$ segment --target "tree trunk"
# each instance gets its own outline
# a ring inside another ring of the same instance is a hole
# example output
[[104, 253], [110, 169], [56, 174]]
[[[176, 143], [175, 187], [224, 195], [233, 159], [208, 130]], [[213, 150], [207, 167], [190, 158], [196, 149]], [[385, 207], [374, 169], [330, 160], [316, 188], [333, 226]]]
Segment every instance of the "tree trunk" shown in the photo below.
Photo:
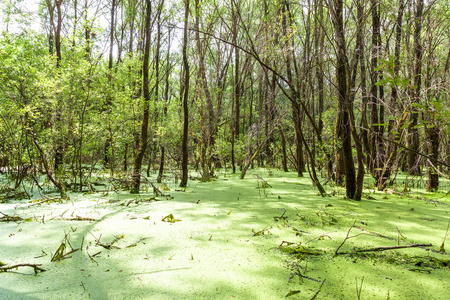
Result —
[[[235, 45], [234, 50], [234, 57], [235, 61], [234, 70], [234, 86], [233, 84], [234, 92], [234, 114], [232, 117], [232, 165], [233, 175], [236, 171], [235, 145], [235, 143], [237, 138], [239, 138], [240, 120], [240, 80], [239, 71], [240, 73], [239, 65], [240, 61], [239, 56], [239, 49]], [[238, 24], [237, 10], [239, 9], [236, 2], [232, 10], [233, 31], [233, 44], [237, 45], [238, 28], [237, 24]]]
[[[414, 22], [414, 59], [413, 82], [415, 88], [410, 91], [413, 103], [420, 103], [420, 98], [422, 75], [421, 76], [423, 49], [421, 43], [421, 35], [424, 0], [417, 0], [414, 13], [415, 17]], [[409, 140], [409, 148], [418, 151], [420, 146], [419, 137], [419, 133], [417, 128], [418, 120], [418, 114], [416, 110], [415, 112], [413, 106], [410, 116], [410, 124], [408, 128]], [[408, 166], [410, 175], [420, 175], [421, 171], [419, 160], [419, 155], [413, 151], [408, 151]]]
[[[391, 143], [387, 145], [385, 157], [387, 158], [384, 165], [384, 169], [377, 186], [380, 191], [385, 189], [387, 182], [391, 176], [392, 171], [394, 164], [397, 159], [397, 152], [398, 148], [396, 143]], [[404, 7], [404, 0], [400, 0], [399, 5], [396, 24], [396, 34], [395, 38], [394, 59], [394, 77], [397, 77], [399, 75], [400, 67], [400, 52], [402, 29], [402, 23]], [[398, 86], [395, 84], [392, 89], [390, 103], [389, 107], [391, 115], [396, 115], [397, 108], [398, 92]], [[389, 132], [389, 139], [399, 141], [400, 137], [401, 128], [403, 124], [400, 126], [400, 130], [397, 129], [396, 133], [394, 133], [394, 120], [389, 120], [388, 130]]]
[[[169, 98], [169, 87], [170, 87], [169, 83], [170, 71], [169, 73], [170, 65], [170, 45], [171, 47], [170, 30], [169, 32], [168, 45], [166, 57], [166, 70], [165, 83], [164, 100], [163, 117], [166, 118], [167, 116], [167, 109]], [[163, 143], [162, 142], [160, 148], [161, 152], [160, 159], [160, 164], [157, 178], [157, 182], [161, 184], [165, 165], [165, 147]]]
[[293, 101], [291, 101], [292, 113], [293, 118], [295, 135], [296, 155], [296, 165], [297, 173], [298, 177], [303, 177], [304, 164], [301, 134], [301, 127], [300, 106], [297, 102], [299, 99], [298, 91], [293, 87], [297, 86], [296, 80], [294, 80], [292, 69], [292, 63], [296, 64], [292, 51], [294, 48], [294, 40], [290, 41], [288, 32], [287, 27], [287, 20], [286, 11], [290, 12], [289, 11], [286, 2], [284, 2], [281, 10], [282, 18], [283, 34], [286, 40], [285, 45], [286, 43], [287, 52], [285, 61], [286, 65], [287, 80], [289, 81], [291, 87], [290, 92]]
[[[428, 155], [437, 160], [439, 153], [440, 135], [440, 131], [438, 126], [434, 126], [427, 129], [428, 138], [429, 142], [429, 148]], [[433, 165], [429, 162], [428, 172], [427, 191], [432, 192], [437, 192], [439, 185], [439, 175], [434, 169]]]
[[[104, 148], [104, 167], [107, 168], [109, 167], [112, 172], [112, 166], [110, 163], [111, 150], [112, 138], [112, 129], [110, 117], [112, 110], [112, 92], [113, 88], [110, 86], [110, 90], [108, 93], [106, 101], [107, 111], [108, 132]], [[113, 69], [113, 52], [114, 38], [115, 22], [115, 18], [116, 0], [112, 0], [111, 13], [111, 18], [110, 37], [109, 35], [110, 40], [108, 68], [108, 80], [109, 84], [112, 85], [112, 81], [113, 75], [112, 73]]]
[[180, 185], [180, 187], [186, 187], [188, 180], [188, 141], [189, 119], [188, 101], [189, 91], [189, 81], [190, 77], [188, 59], [187, 55], [188, 33], [189, 4], [191, 0], [185, 0], [184, 32], [182, 50], [183, 61], [185, 77], [184, 78], [183, 110], [184, 118], [183, 130], [182, 147], [182, 175]]
[[282, 149], [282, 167], [284, 172], [288, 172], [287, 159], [286, 142], [285, 136], [283, 132], [283, 128], [281, 126], [280, 128], [281, 143]]
[[137, 152], [134, 163], [134, 168], [132, 178], [131, 189], [131, 193], [139, 193], [140, 186], [141, 180], [141, 170], [143, 158], [147, 147], [148, 128], [149, 120], [149, 105], [150, 101], [149, 80], [149, 62], [150, 50], [151, 28], [151, 0], [146, 0], [145, 34], [145, 41], [143, 63], [142, 74], [143, 72], [143, 86], [142, 86], [144, 98], [142, 102], [143, 116], [141, 128], [141, 132], [140, 139]]
[[372, 135], [371, 140], [370, 163], [370, 169], [375, 180], [378, 183], [381, 177], [382, 171], [384, 152], [382, 148], [382, 142], [381, 138], [382, 132], [382, 128], [381, 124], [383, 117], [379, 111], [382, 110], [381, 87], [377, 85], [380, 78], [380, 71], [378, 70], [379, 60], [381, 56], [381, 50], [380, 17], [379, 13], [380, 5], [379, 0], [371, 0], [372, 26], [372, 47], [371, 70], [371, 96], [370, 100], [371, 114], [371, 131]]
[[343, 159], [346, 179], [346, 197], [350, 199], [355, 199], [357, 193], [356, 179], [356, 175], [353, 157], [351, 141], [351, 126], [355, 126], [349, 122], [351, 122], [350, 111], [354, 108], [350, 100], [348, 88], [348, 60], [346, 52], [346, 47], [344, 26], [343, 17], [343, 0], [334, 0], [332, 5], [331, 0], [329, 0], [329, 6], [333, 23], [335, 29], [336, 51], [337, 62], [336, 69], [336, 73], [338, 92], [338, 112], [342, 119], [342, 143]]
[[[59, 70], [61, 66], [61, 61], [62, 57], [61, 50], [61, 39], [62, 17], [62, 12], [61, 8], [62, 0], [56, 0], [53, 6], [50, 2], [50, 0], [46, 0], [47, 7], [49, 11], [51, 25], [54, 32], [56, 53], [56, 68]], [[57, 173], [63, 163], [63, 142], [61, 138], [62, 134], [61, 131], [55, 139], [56, 150], [55, 148], [54, 165], [54, 169]], [[62, 109], [59, 102], [56, 112], [56, 126], [60, 126]], [[56, 6], [57, 19], [57, 23], [55, 25], [54, 14], [54, 10]], [[50, 47], [50, 52], [53, 52], [53, 46]]]

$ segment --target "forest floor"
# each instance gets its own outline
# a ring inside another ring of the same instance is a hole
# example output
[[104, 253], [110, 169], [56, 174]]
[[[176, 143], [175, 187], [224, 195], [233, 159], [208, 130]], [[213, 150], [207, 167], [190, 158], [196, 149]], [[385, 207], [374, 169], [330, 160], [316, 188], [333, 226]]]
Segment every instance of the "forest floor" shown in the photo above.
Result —
[[[295, 172], [287, 172], [260, 170], [250, 170], [245, 180], [222, 171], [216, 180], [209, 182], [190, 180], [187, 189], [180, 189], [173, 179], [167, 178], [165, 186], [157, 185], [169, 197], [155, 196], [151, 187], [137, 196], [125, 192], [69, 193], [70, 200], [57, 203], [50, 193], [44, 197], [35, 191], [32, 200], [5, 199], [0, 205], [0, 261], [6, 266], [24, 264], [0, 273], [0, 299], [283, 299], [448, 299], [450, 292], [450, 255], [438, 251], [450, 249], [450, 236], [441, 248], [448, 230], [450, 206], [449, 183], [441, 182], [441, 193], [425, 193], [423, 187], [405, 191], [400, 185], [395, 193], [377, 192], [367, 184], [362, 202], [345, 200], [343, 188], [327, 187], [330, 197], [320, 197], [308, 177], [298, 179]], [[414, 247], [388, 250], [379, 247], [410, 246]], [[97, 186], [100, 191], [112, 188], [105, 179], [106, 186]], [[425, 183], [416, 179], [415, 186]]]

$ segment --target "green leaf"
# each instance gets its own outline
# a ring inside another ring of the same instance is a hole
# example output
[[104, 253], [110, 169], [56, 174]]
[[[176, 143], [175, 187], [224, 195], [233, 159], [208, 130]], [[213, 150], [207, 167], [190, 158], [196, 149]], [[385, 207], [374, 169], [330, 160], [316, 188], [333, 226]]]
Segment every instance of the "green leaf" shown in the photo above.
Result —
[[418, 103], [412, 103], [412, 107], [413, 106], [417, 108], [420, 108], [424, 110], [426, 110], [426, 106], [422, 105]]
[[161, 220], [164, 222], [168, 222], [173, 223], [181, 221], [180, 219], [175, 219], [173, 215], [174, 214], [170, 214], [168, 215]]
[[442, 110], [442, 104], [439, 102], [437, 101], [432, 103], [435, 109], [439, 112], [443, 111]]
[[407, 123], [403, 124], [401, 128], [402, 130], [408, 128], [410, 123], [411, 122], [405, 122]]
[[401, 86], [406, 87], [410, 84], [410, 80], [406, 78], [404, 78], [401, 82]]
[[301, 292], [300, 290], [294, 290], [296, 291], [291, 291], [284, 297], [286, 298], [290, 296], [295, 295]]

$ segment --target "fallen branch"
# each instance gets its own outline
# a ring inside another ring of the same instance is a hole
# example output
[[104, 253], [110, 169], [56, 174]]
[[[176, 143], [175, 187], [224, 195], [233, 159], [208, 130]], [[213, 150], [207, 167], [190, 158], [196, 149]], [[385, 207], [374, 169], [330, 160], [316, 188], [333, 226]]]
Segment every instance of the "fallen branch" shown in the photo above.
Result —
[[[393, 190], [387, 189], [385, 193], [397, 195], [403, 197], [407, 197], [418, 200], [425, 201], [429, 202], [430, 203], [447, 205], [447, 203], [442, 202], [430, 199], [422, 198], [417, 196], [411, 195], [405, 192], [405, 193], [398, 192]], [[447, 192], [447, 194], [442, 197], [444, 197], [448, 194]], [[436, 198], [434, 199], [440, 199], [438, 198], [440, 197]]]
[[427, 251], [430, 251], [434, 253], [443, 255], [450, 256], [450, 253], [440, 251], [432, 249], [429, 249], [422, 246], [419, 246], [417, 247]]
[[351, 252], [342, 252], [338, 254], [351, 254], [365, 252], [374, 252], [379, 251], [394, 250], [407, 248], [422, 247], [430, 247], [433, 245], [431, 244], [410, 244], [412, 245], [394, 246], [383, 246], [365, 249], [361, 249], [355, 250]]
[[427, 159], [427, 161], [431, 166], [434, 171], [439, 175], [449, 180], [450, 180], [450, 177], [446, 175], [439, 171], [437, 167], [429, 160], [431, 159]]
[[42, 197], [45, 199], [41, 200], [33, 200], [29, 202], [32, 203], [27, 206], [29, 207], [37, 205], [41, 205], [40, 204], [54, 202], [60, 203], [64, 200], [62, 198], [54, 197], [49, 198], [45, 196]]
[[52, 199], [47, 199], [37, 202], [32, 203], [27, 206], [29, 207], [42, 204], [44, 203], [48, 203], [52, 201]]
[[95, 237], [90, 231], [89, 233], [94, 237], [96, 244], [94, 245], [99, 246], [100, 246], [108, 250], [115, 249], [120, 249], [122, 248], [112, 245], [124, 237], [122, 236], [124, 235], [118, 236], [114, 236], [114, 240], [112, 242], [105, 244], [100, 241], [101, 237], [101, 234], [99, 238]]
[[141, 174], [141, 177], [145, 179], [153, 188], [153, 192], [158, 196], [162, 196], [166, 198], [166, 199], [170, 198], [170, 195], [167, 195], [163, 193], [160, 189], [153, 184], [153, 182], [151, 182], [148, 178]]
[[19, 216], [11, 216], [6, 214], [2, 212], [0, 212], [0, 214], [4, 215], [1, 217], [0, 218], [0, 222], [9, 222], [13, 221], [14, 222], [21, 221], [24, 219]]
[[[384, 238], [391, 240], [395, 240], [397, 239], [393, 238], [379, 234], [375, 232], [370, 231], [358, 226], [353, 227], [362, 230], [360, 231], [365, 231], [372, 235]], [[426, 246], [416, 246], [419, 248], [428, 251], [438, 254], [449, 256], [450, 256], [450, 253], [446, 253], [445, 251], [440, 251], [432, 249], [426, 248]], [[398, 228], [397, 229], [398, 231]]]
[[269, 187], [272, 188], [272, 186], [264, 179], [260, 176], [258, 175], [254, 175], [255, 177], [263, 182], [263, 188], [265, 184], [265, 187]]
[[75, 216], [77, 217], [62, 218], [62, 220], [67, 221], [97, 221], [97, 219], [87, 217]]
[[147, 202], [158, 201], [160, 200], [156, 199], [156, 195], [155, 195], [151, 197], [146, 199], [132, 199], [128, 201], [125, 205], [125, 206], [129, 206], [132, 203], [139, 204], [141, 202]]
[[5, 272], [12, 269], [16, 269], [20, 267], [33, 267], [36, 275], [39, 272], [45, 272], [46, 270], [39, 267], [42, 264], [35, 264], [21, 263], [23, 264], [19, 264], [8, 266], [4, 266], [0, 267], [0, 272]]

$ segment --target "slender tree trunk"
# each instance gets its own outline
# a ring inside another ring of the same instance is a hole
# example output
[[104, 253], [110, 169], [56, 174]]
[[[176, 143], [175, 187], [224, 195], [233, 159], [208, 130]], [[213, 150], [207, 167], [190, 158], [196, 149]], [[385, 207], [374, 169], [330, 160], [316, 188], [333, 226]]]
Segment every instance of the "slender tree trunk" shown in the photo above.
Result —
[[150, 50], [151, 28], [151, 0], [146, 0], [145, 33], [145, 41], [143, 63], [142, 74], [143, 72], [143, 86], [142, 86], [144, 98], [142, 102], [143, 116], [141, 128], [141, 132], [139, 144], [137, 153], [135, 158], [134, 167], [132, 178], [131, 189], [131, 193], [139, 193], [140, 186], [141, 180], [141, 170], [143, 158], [147, 147], [148, 130], [149, 120], [149, 105], [150, 101], [149, 80], [149, 62]]
[[[169, 98], [169, 87], [170, 87], [169, 83], [170, 71], [169, 73], [170, 67], [170, 46], [171, 48], [170, 30], [169, 32], [168, 45], [166, 57], [166, 72], [165, 81], [164, 102], [163, 114], [164, 120], [167, 116], [167, 109]], [[164, 143], [161, 142], [160, 151], [161, 149], [160, 163], [159, 170], [157, 178], [157, 182], [161, 184], [164, 171], [165, 163], [165, 148]]]
[[288, 172], [287, 159], [286, 141], [285, 136], [283, 132], [283, 128], [281, 126], [280, 128], [281, 143], [282, 149], [282, 167], [284, 172]]
[[[391, 176], [392, 171], [395, 163], [397, 159], [397, 152], [398, 148], [397, 143], [389, 143], [386, 149], [386, 158], [385, 166], [381, 175], [380, 179], [378, 183], [378, 190], [385, 190], [387, 182]], [[394, 53], [394, 77], [397, 77], [399, 75], [400, 67], [400, 52], [402, 29], [402, 24], [404, 8], [404, 0], [399, 0], [399, 6], [397, 15], [396, 28], [395, 44]], [[392, 89], [390, 103], [389, 107], [391, 115], [396, 115], [397, 108], [398, 94], [398, 87], [396, 84]], [[399, 134], [402, 130], [403, 122], [401, 123], [400, 130], [396, 129], [394, 133], [394, 120], [389, 120], [388, 130], [389, 132], [389, 139], [399, 142], [401, 135]]]
[[[157, 14], [157, 31], [156, 35], [155, 64], [155, 75], [156, 79], [154, 87], [154, 127], [157, 128], [158, 126], [158, 102], [160, 101], [159, 90], [161, 80], [160, 75], [160, 63], [161, 57], [160, 59], [161, 37], [161, 12], [165, 1], [161, 1], [163, 2], [158, 3]], [[150, 135], [150, 140], [154, 140], [153, 146], [150, 150], [154, 149], [154, 157], [150, 156], [149, 159], [148, 166], [146, 171], [147, 177], [150, 177], [150, 171], [154, 162], [156, 159], [156, 148], [157, 150], [156, 142], [156, 138], [152, 138]]]
[[76, 44], [76, 33], [78, 21], [78, 1], [76, 0], [74, 0], [74, 22], [72, 35], [72, 51], [74, 51]]
[[211, 94], [206, 74], [205, 61], [205, 52], [204, 45], [200, 38], [200, 17], [201, 13], [200, 8], [200, 0], [195, 0], [195, 7], [196, 11], [195, 22], [195, 35], [198, 57], [198, 69], [200, 86], [204, 93], [205, 97], [208, 115], [207, 116], [207, 124], [206, 129], [202, 131], [203, 137], [202, 136], [204, 151], [203, 159], [201, 161], [203, 172], [202, 176], [208, 178], [213, 173], [213, 169], [211, 167], [211, 157], [208, 153], [212, 152], [212, 147], [214, 147], [216, 125], [213, 101], [213, 97]]
[[[49, 10], [50, 16], [50, 21], [54, 32], [56, 53], [56, 68], [60, 70], [62, 57], [61, 52], [61, 39], [62, 17], [62, 12], [61, 8], [62, 0], [56, 0], [53, 6], [50, 2], [50, 0], [46, 0], [47, 6]], [[63, 142], [61, 137], [63, 133], [59, 133], [55, 141], [56, 146], [54, 160], [54, 169], [57, 173], [63, 163]], [[56, 126], [61, 126], [61, 116], [62, 112], [61, 103], [58, 103], [58, 107], [56, 111]], [[57, 19], [55, 25], [54, 21], [54, 11], [56, 7]], [[53, 47], [51, 47], [51, 51], [53, 51]]]
[[287, 50], [285, 61], [286, 67], [287, 78], [291, 86], [290, 90], [291, 96], [293, 100], [291, 103], [293, 120], [294, 122], [295, 139], [296, 149], [296, 165], [297, 173], [298, 177], [303, 177], [303, 171], [304, 167], [302, 143], [301, 134], [301, 126], [300, 105], [298, 104], [299, 98], [298, 91], [292, 87], [297, 87], [297, 83], [294, 79], [292, 68], [292, 63], [296, 64], [293, 56], [292, 50], [294, 49], [294, 41], [289, 39], [288, 26], [286, 12], [287, 10], [289, 12], [286, 1], [284, 1], [281, 11], [283, 31], [283, 34], [285, 38], [285, 42]]
[[[232, 165], [233, 175], [236, 171], [235, 145], [235, 140], [239, 137], [240, 127], [240, 73], [239, 65], [240, 61], [239, 50], [237, 47], [234, 47], [234, 57], [235, 61], [234, 70], [234, 114], [235, 114], [232, 118]], [[239, 8], [237, 4], [238, 3], [234, 3], [232, 15], [233, 23], [233, 41], [234, 45], [237, 45], [238, 29], [238, 22], [237, 11]]]
[[381, 47], [380, 23], [379, 8], [379, 0], [371, 0], [372, 26], [372, 46], [371, 69], [371, 96], [370, 100], [371, 116], [371, 129], [372, 135], [371, 140], [370, 163], [370, 170], [377, 183], [381, 174], [381, 169], [382, 159], [381, 157], [382, 153], [379, 148], [381, 142], [379, 137], [380, 131], [380, 123], [378, 111], [380, 106], [380, 101], [378, 97], [378, 87], [377, 83], [380, 77], [380, 72], [378, 69]]
[[126, 172], [127, 172], [128, 168], [128, 153], [129, 143], [126, 143], [125, 146], [123, 161], [123, 171]]
[[183, 61], [185, 77], [184, 75], [184, 84], [183, 107], [184, 123], [183, 127], [182, 150], [182, 175], [180, 185], [180, 187], [186, 187], [188, 180], [188, 142], [189, 120], [188, 100], [189, 92], [189, 78], [190, 80], [189, 66], [187, 54], [188, 34], [188, 28], [189, 8], [190, 0], [185, 0], [184, 32], [182, 50]]
[[109, 53], [108, 70], [108, 81], [111, 86], [110, 87], [111, 90], [108, 93], [106, 101], [107, 111], [108, 132], [104, 148], [104, 166], [112, 169], [112, 164], [110, 164], [111, 151], [112, 137], [112, 129], [110, 117], [112, 110], [112, 94], [113, 87], [112, 89], [113, 67], [113, 54], [114, 38], [115, 24], [115, 20], [116, 0], [112, 0], [111, 9], [111, 18], [110, 37], [109, 35], [110, 41]]
[[[439, 155], [440, 135], [440, 131], [438, 126], [434, 126], [426, 129], [427, 133], [429, 142], [429, 150], [428, 152], [429, 156], [435, 159], [438, 159]], [[430, 160], [428, 160], [428, 172], [427, 191], [432, 192], [437, 192], [439, 185], [439, 174], [435, 170]]]
[[[421, 37], [424, 1], [422, 0], [417, 0], [414, 13], [415, 17], [414, 22], [414, 59], [413, 82], [415, 88], [411, 90], [412, 99], [413, 103], [420, 103], [420, 98], [422, 75], [421, 76], [423, 50], [421, 42]], [[418, 115], [413, 106], [410, 116], [410, 124], [408, 128], [409, 142], [409, 148], [418, 151], [420, 146], [419, 133], [417, 128], [418, 120]], [[408, 166], [410, 175], [419, 175], [421, 171], [419, 159], [419, 155], [413, 151], [408, 151]]]

